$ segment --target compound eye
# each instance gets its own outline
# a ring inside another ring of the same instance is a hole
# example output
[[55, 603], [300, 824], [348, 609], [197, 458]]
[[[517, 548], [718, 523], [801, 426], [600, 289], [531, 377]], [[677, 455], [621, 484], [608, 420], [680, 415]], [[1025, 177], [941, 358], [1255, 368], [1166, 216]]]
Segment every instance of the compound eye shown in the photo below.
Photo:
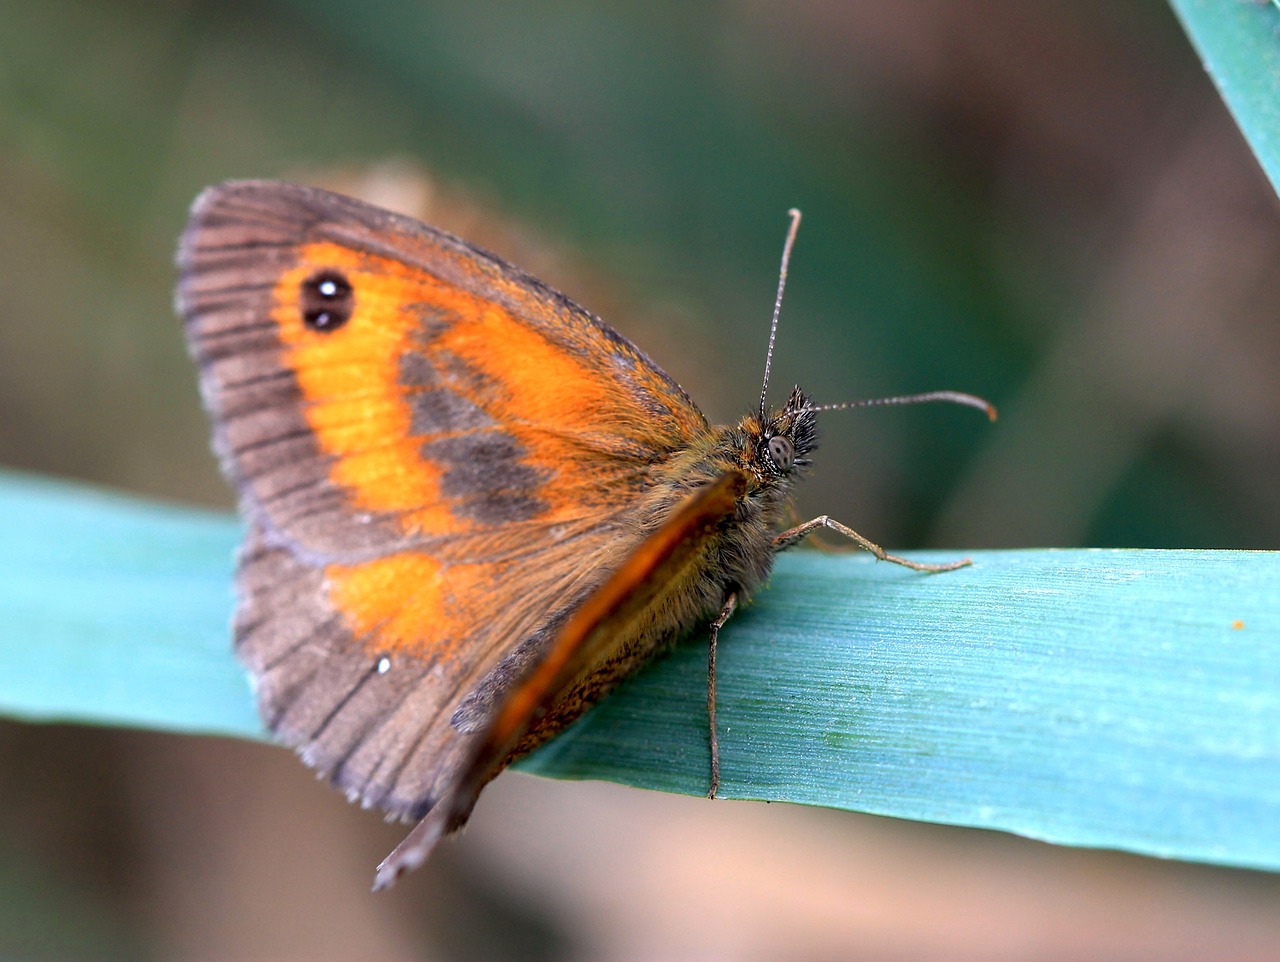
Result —
[[793, 466], [795, 455], [794, 445], [787, 437], [779, 435], [768, 439], [768, 452], [771, 460], [780, 471], [788, 471]]

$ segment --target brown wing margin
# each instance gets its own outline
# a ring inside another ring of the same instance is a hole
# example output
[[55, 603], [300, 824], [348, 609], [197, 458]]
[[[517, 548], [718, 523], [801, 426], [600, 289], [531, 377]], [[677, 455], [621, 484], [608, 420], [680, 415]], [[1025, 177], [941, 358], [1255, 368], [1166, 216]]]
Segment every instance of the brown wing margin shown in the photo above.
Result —
[[640, 545], [610, 578], [586, 599], [553, 640], [543, 657], [511, 691], [484, 735], [474, 745], [452, 788], [377, 869], [374, 891], [389, 887], [400, 875], [422, 864], [443, 837], [465, 824], [482, 787], [498, 772], [522, 737], [573, 681], [608, 651], [613, 635], [652, 604], [662, 590], [702, 553], [724, 520], [733, 516], [738, 500], [745, 494], [747, 481], [744, 474], [733, 470], [690, 496], [665, 524]]

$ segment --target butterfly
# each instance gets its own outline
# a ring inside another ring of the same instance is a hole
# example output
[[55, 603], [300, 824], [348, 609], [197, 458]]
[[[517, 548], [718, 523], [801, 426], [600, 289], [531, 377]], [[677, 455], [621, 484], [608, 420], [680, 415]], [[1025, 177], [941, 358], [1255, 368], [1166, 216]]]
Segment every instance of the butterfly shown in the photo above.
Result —
[[[710, 793], [718, 783], [714, 674], [717, 633], [738, 606], [765, 582], [776, 554], [820, 529], [834, 530], [884, 559], [927, 572], [968, 564], [926, 565], [899, 558], [826, 516], [787, 529], [792, 488], [811, 463], [818, 411], [939, 399], [995, 411], [974, 395], [948, 392], [817, 406], [797, 386], [780, 407], [767, 407], [768, 361], [759, 406], [733, 425], [712, 426], [680, 386], [616, 330], [535, 278], [447, 233], [344, 196], [287, 183], [244, 181], [213, 186], [197, 198], [180, 244], [177, 300], [224, 472], [236, 490], [247, 532], [238, 560], [234, 649], [251, 676], [265, 726], [355, 801], [418, 824], [378, 869], [375, 888], [422, 862], [440, 839], [465, 823], [483, 786], [509, 763], [568, 725], [617, 683], [690, 629], [709, 624]], [[792, 212], [769, 342], [770, 359], [798, 212]]]

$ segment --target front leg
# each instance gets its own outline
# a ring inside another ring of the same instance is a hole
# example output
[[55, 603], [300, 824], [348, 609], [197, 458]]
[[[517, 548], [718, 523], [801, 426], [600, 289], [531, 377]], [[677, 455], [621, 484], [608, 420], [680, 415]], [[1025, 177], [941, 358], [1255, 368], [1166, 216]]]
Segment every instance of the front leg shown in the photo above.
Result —
[[794, 545], [816, 531], [823, 528], [832, 530], [855, 542], [880, 560], [895, 563], [916, 571], [932, 573], [955, 570], [972, 564], [970, 558], [944, 564], [932, 564], [916, 562], [890, 554], [881, 547], [850, 528], [824, 515], [799, 525], [780, 534], [773, 539], [772, 546], [775, 552], [780, 552]]
[[716, 798], [719, 781], [719, 756], [716, 709], [716, 657], [719, 631], [735, 611], [737, 603], [737, 592], [731, 592], [727, 597], [719, 614], [710, 626], [707, 698], [707, 705], [709, 721], [711, 774], [708, 798]]

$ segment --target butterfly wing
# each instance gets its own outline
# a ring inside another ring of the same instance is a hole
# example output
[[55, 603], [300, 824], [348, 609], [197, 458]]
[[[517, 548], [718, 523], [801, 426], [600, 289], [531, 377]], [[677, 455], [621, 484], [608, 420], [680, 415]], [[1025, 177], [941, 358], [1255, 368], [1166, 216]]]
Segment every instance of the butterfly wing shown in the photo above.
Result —
[[579, 605], [556, 633], [537, 662], [526, 669], [480, 737], [470, 747], [453, 783], [437, 805], [378, 868], [374, 890], [388, 887], [401, 874], [423, 863], [439, 840], [465, 822], [481, 790], [543, 713], [552, 710], [559, 695], [610, 653], [613, 639], [650, 614], [650, 609], [665, 591], [698, 575], [705, 551], [720, 534], [724, 522], [733, 517], [747, 486], [746, 476], [732, 469], [687, 496], [655, 531], [638, 544], [614, 572]]
[[212, 188], [197, 201], [179, 252], [179, 302], [225, 472], [235, 484], [250, 530], [240, 561], [237, 651], [254, 676], [267, 726], [365, 804], [416, 817], [445, 789], [463, 751], [451, 718], [466, 696], [505, 660], [525, 663], [640, 537], [626, 517], [657, 465], [707, 431], [706, 421], [679, 387], [624, 338], [572, 302], [496, 258], [424, 225], [328, 192], [276, 183], [243, 181]]

